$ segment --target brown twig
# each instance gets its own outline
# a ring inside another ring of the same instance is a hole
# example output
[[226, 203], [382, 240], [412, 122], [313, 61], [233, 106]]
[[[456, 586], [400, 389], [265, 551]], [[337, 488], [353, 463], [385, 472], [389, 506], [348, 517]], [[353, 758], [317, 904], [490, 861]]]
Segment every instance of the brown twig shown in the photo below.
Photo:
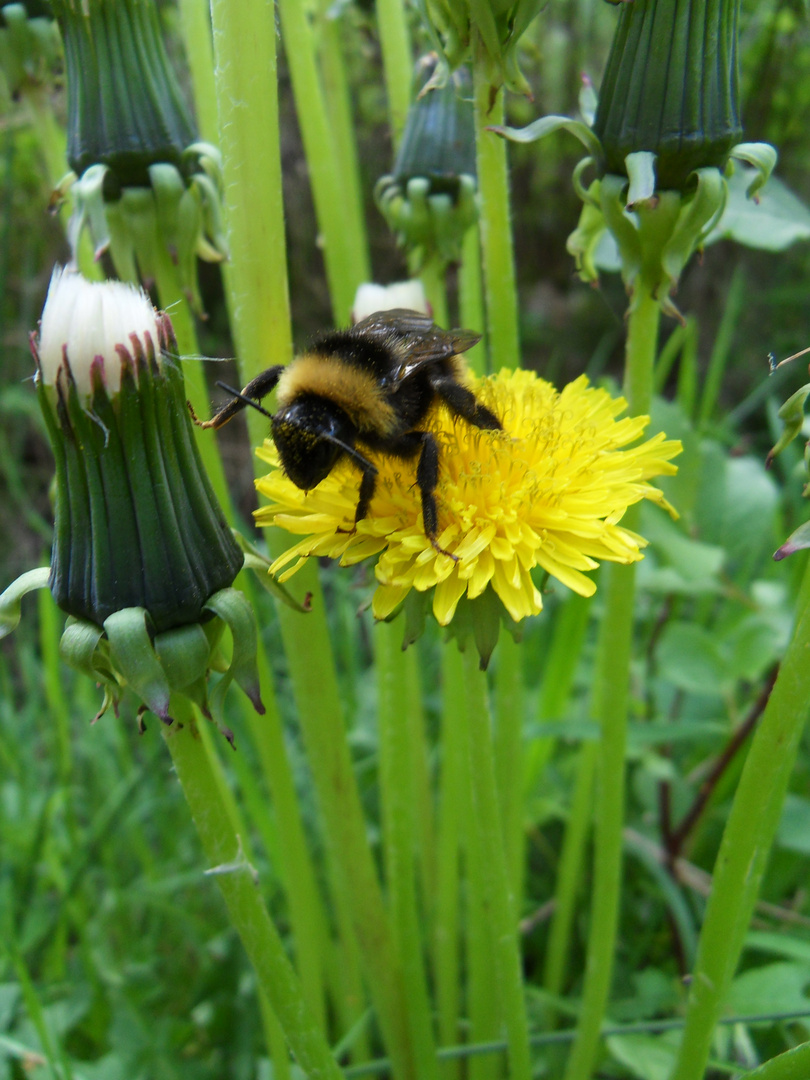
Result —
[[699, 789], [690, 807], [676, 829], [670, 832], [667, 845], [670, 861], [675, 861], [709, 801], [720, 780], [756, 724], [766, 706], [778, 672], [778, 665], [775, 665], [769, 674], [761, 691], [745, 719], [732, 735], [726, 746], [715, 762]]

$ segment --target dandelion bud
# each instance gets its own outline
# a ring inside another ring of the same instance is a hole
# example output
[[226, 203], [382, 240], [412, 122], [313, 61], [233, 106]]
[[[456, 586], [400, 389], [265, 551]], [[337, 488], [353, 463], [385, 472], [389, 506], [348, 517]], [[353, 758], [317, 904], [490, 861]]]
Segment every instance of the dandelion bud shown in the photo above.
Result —
[[82, 228], [89, 226], [97, 258], [109, 251], [118, 276], [130, 282], [157, 277], [167, 256], [178, 266], [182, 285], [199, 310], [201, 305], [196, 283], [195, 258], [220, 262], [227, 253], [220, 217], [220, 159], [218, 149], [200, 141], [164, 49], [154, 0], [54, 0], [54, 8], [64, 40], [68, 91], [68, 158], [72, 171], [59, 186], [60, 195], [70, 190], [75, 206], [71, 238], [75, 247]]
[[179, 363], [170, 354], [176, 350], [168, 317], [157, 315], [144, 293], [124, 283], [88, 283], [79, 274], [55, 271], [33, 349], [37, 367], [37, 386], [56, 462], [55, 530], [50, 585], [55, 601], [67, 612], [101, 627], [110, 615], [124, 608], [144, 608], [158, 632], [199, 620], [208, 598], [231, 583], [244, 561], [214, 498], [197, 453], [186, 405]]
[[379, 179], [375, 193], [378, 205], [402, 247], [415, 254], [418, 263], [437, 257], [444, 262], [458, 260], [463, 236], [477, 218], [475, 166], [475, 141], [471, 83], [468, 70], [460, 68], [442, 84], [430, 89], [428, 85], [437, 65], [437, 58], [433, 53], [419, 62], [418, 79], [421, 90], [410, 109], [393, 173]]
[[695, 169], [725, 166], [730, 150], [742, 140], [737, 53], [737, 26], [740, 0], [697, 0], [635, 0], [621, 5], [618, 24], [600, 93], [593, 129], [603, 145], [607, 173], [624, 174], [626, 155], [646, 150], [655, 154], [658, 188], [683, 190]]

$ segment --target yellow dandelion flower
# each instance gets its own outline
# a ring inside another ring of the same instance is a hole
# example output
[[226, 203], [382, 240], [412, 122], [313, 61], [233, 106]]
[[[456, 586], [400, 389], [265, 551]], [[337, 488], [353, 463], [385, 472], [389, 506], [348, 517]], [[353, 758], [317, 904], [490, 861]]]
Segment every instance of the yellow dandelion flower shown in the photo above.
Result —
[[441, 404], [431, 413], [428, 425], [440, 446], [440, 478], [435, 492], [439, 522], [438, 545], [456, 558], [438, 551], [425, 534], [414, 463], [388, 456], [373, 459], [380, 472], [368, 515], [353, 528], [361, 475], [347, 460], [340, 463], [314, 490], [302, 492], [283, 474], [271, 440], [256, 452], [273, 468], [256, 486], [271, 501], [255, 513], [259, 525], [276, 525], [303, 537], [272, 564], [286, 581], [309, 556], [330, 556], [347, 566], [379, 554], [375, 572], [378, 584], [372, 603], [376, 618], [388, 617], [412, 589], [432, 593], [433, 615], [442, 626], [450, 623], [462, 596], [474, 601], [490, 586], [515, 622], [542, 610], [542, 596], [531, 574], [537, 567], [584, 597], [593, 594], [596, 585], [586, 574], [605, 560], [627, 564], [640, 559], [647, 541], [619, 524], [628, 506], [646, 498], [671, 509], [649, 479], [677, 471], [670, 462], [682, 446], [660, 434], [634, 447], [648, 423], [648, 417], [619, 418], [627, 402], [589, 384], [583, 375], [560, 391], [528, 370], [506, 371], [471, 383], [477, 398], [501, 419], [504, 431], [482, 431], [455, 417]]

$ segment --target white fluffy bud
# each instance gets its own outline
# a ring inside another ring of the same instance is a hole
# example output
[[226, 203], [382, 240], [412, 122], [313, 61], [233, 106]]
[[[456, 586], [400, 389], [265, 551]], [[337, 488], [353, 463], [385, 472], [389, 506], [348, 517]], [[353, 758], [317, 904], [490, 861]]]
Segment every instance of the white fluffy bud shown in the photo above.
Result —
[[115, 348], [122, 345], [130, 354], [133, 348], [131, 337], [134, 333], [147, 353], [150, 342], [158, 352], [158, 330], [156, 313], [147, 295], [140, 288], [121, 282], [90, 282], [74, 271], [57, 267], [53, 273], [40, 324], [38, 351], [41, 376], [46, 385], [55, 384], [66, 353], [78, 393], [89, 398], [91, 391], [91, 365], [97, 356], [101, 358], [103, 378], [109, 395], [116, 395], [120, 389], [121, 359]]

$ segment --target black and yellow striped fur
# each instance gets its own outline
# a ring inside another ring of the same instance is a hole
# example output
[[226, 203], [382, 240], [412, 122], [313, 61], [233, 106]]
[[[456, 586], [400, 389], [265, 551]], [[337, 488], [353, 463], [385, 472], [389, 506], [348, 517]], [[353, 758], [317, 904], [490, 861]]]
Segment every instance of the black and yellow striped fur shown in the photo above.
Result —
[[426, 315], [403, 309], [377, 313], [350, 328], [322, 335], [311, 349], [285, 366], [272, 367], [255, 378], [203, 427], [220, 427], [246, 405], [258, 406], [259, 400], [277, 388], [277, 412], [268, 415], [284, 472], [303, 491], [315, 487], [346, 454], [363, 473], [354, 524], [366, 515], [374, 493], [377, 469], [363, 451], [371, 451], [408, 460], [418, 456], [416, 479], [421, 495], [425, 533], [437, 549], [438, 521], [434, 493], [438, 478], [438, 445], [432, 434], [419, 429], [434, 402], [441, 399], [457, 416], [482, 429], [500, 429], [500, 422], [459, 380], [465, 367], [459, 355], [479, 341], [479, 335], [463, 330], [442, 331]]

